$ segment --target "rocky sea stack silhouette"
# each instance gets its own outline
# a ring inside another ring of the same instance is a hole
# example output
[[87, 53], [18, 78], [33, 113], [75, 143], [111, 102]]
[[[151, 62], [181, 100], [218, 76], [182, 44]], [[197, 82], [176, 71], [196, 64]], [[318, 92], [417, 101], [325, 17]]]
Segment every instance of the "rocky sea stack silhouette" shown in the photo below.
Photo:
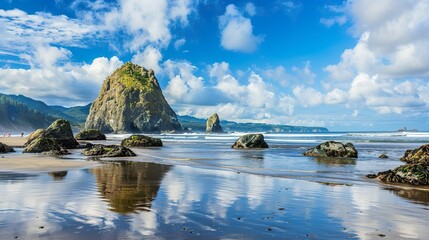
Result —
[[176, 131], [181, 131], [182, 127], [178, 121], [176, 114], [166, 101], [153, 70], [149, 70], [135, 64], [128, 62], [119, 68], [108, 77], [104, 82], [98, 96], [91, 106], [90, 112], [85, 125], [85, 129], [98, 129], [105, 133], [130, 133]]

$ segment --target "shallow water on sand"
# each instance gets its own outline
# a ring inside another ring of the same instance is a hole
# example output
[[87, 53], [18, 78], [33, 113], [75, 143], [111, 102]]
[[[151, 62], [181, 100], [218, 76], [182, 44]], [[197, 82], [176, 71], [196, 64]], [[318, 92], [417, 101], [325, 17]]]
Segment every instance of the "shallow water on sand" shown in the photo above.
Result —
[[[417, 148], [429, 140], [425, 135], [413, 137], [383, 133], [350, 134], [346, 133], [312, 134], [266, 135], [266, 139], [271, 148], [266, 150], [234, 150], [230, 148], [237, 135], [162, 135], [164, 148], [134, 149], [138, 157], [114, 161], [104, 160], [101, 166], [89, 169], [80, 169], [51, 173], [0, 173], [0, 239], [113, 239], [330, 239], [414, 239], [423, 239], [428, 235], [429, 191], [381, 185], [375, 181], [364, 178], [365, 174], [381, 171], [401, 165], [399, 159], [407, 148]], [[359, 159], [320, 159], [301, 156], [307, 148], [326, 140], [353, 141], [359, 152]], [[117, 143], [123, 136], [109, 136], [109, 142]], [[387, 153], [390, 159], [377, 159], [381, 153]], [[77, 150], [70, 159], [81, 158]]]

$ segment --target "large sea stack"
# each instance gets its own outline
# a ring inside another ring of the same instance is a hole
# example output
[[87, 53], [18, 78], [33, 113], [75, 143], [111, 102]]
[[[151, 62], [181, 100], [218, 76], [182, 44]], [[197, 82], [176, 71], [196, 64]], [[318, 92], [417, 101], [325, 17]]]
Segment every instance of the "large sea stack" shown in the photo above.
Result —
[[206, 123], [206, 132], [209, 133], [224, 133], [224, 132], [220, 124], [220, 122], [219, 117], [217, 113], [216, 113], [209, 117]]
[[106, 133], [134, 133], [149, 132], [172, 131], [181, 131], [182, 129], [173, 110], [166, 101], [153, 71], [128, 62], [119, 68], [107, 78], [104, 82], [98, 97], [92, 104], [89, 115], [85, 124], [85, 129], [98, 129]]

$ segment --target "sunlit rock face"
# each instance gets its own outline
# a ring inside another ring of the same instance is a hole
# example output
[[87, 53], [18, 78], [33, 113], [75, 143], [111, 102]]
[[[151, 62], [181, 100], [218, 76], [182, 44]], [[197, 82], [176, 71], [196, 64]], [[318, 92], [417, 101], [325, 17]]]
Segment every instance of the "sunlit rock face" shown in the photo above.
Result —
[[206, 132], [209, 133], [222, 133], [224, 132], [220, 124], [220, 120], [218, 114], [216, 113], [209, 117], [206, 123]]
[[158, 192], [162, 180], [165, 174], [170, 170], [170, 166], [147, 163], [131, 162], [122, 161], [117, 163], [102, 166], [97, 168], [89, 170], [95, 175], [99, 192], [110, 204], [112, 211], [124, 214], [140, 211], [149, 211], [152, 202], [155, 198]]
[[79, 144], [74, 137], [73, 134], [70, 123], [69, 121], [62, 119], [58, 119], [51, 124], [46, 130], [42, 129], [37, 130], [28, 136], [27, 141], [24, 146], [25, 147], [24, 152], [34, 153], [38, 153], [52, 150], [59, 151], [61, 148], [72, 149], [76, 148]]
[[129, 62], [120, 67], [105, 80], [98, 96], [92, 104], [89, 115], [85, 124], [85, 129], [97, 129], [107, 133], [133, 133], [150, 132], [173, 131], [181, 131], [182, 129], [178, 121], [176, 114], [166, 101], [153, 71], [144, 68]]

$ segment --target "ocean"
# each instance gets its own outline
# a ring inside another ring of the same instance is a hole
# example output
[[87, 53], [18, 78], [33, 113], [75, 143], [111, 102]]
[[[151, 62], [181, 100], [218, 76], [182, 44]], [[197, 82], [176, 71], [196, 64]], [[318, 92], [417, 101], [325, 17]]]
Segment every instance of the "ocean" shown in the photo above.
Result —
[[[72, 150], [72, 154], [64, 157], [72, 161], [85, 159], [102, 163], [98, 167], [57, 172], [0, 172], [0, 239], [234, 239], [425, 239], [429, 234], [429, 188], [383, 184], [373, 179], [367, 179], [364, 175], [394, 168], [404, 163], [399, 160], [407, 149], [413, 149], [429, 142], [429, 132], [333, 132], [319, 133], [263, 134], [270, 148], [262, 150], [243, 150], [231, 149], [231, 144], [244, 133], [220, 134], [172, 134], [152, 135], [162, 139], [164, 146], [160, 148], [133, 149], [138, 157], [99, 160], [82, 156], [79, 150]], [[359, 152], [359, 159], [348, 159], [316, 158], [303, 156], [304, 150], [330, 140], [353, 143]], [[105, 144], [119, 144], [121, 140], [130, 135], [108, 135], [108, 140], [99, 142]], [[388, 159], [377, 158], [382, 154], [387, 154]], [[22, 154], [22, 149], [18, 149], [17, 154]]]

